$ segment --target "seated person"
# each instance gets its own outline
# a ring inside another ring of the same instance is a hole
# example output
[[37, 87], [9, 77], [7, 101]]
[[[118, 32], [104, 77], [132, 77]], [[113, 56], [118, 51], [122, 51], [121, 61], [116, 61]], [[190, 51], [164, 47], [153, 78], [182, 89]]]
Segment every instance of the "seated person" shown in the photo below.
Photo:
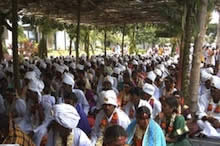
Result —
[[8, 116], [1, 114], [0, 115], [0, 134], [1, 138], [0, 140], [0, 144], [18, 144], [22, 146], [35, 146], [35, 145], [31, 139], [30, 137], [20, 130], [20, 129]]
[[114, 125], [109, 127], [108, 127], [105, 132], [104, 134], [103, 145], [104, 146], [125, 146], [127, 141], [127, 134], [125, 130], [123, 129], [124, 128], [118, 125]]
[[62, 145], [75, 146], [87, 146], [91, 145], [89, 138], [86, 135], [81, 129], [77, 128], [76, 128], [78, 124], [80, 117], [77, 112], [75, 108], [71, 105], [62, 103], [63, 104], [58, 104], [53, 106], [52, 113], [54, 120], [50, 123], [49, 127], [48, 140], [46, 146], [58, 146]]
[[167, 123], [165, 123], [165, 126], [163, 126], [165, 132], [167, 144], [167, 146], [177, 146], [182, 145], [187, 146], [191, 146], [191, 145], [187, 137], [189, 130], [186, 124], [184, 117], [179, 113], [178, 112], [178, 102], [176, 97], [172, 96], [166, 98], [163, 107], [163, 111], [166, 118]]
[[135, 120], [129, 125], [127, 129], [128, 139], [127, 143], [130, 145], [139, 146], [145, 146], [149, 145], [149, 146], [153, 145], [158, 146], [166, 146], [166, 143], [164, 135], [162, 130], [158, 124], [151, 118], [151, 113], [148, 107], [144, 106], [140, 107], [139, 107], [136, 112], [136, 120]]
[[212, 80], [211, 95], [211, 97], [209, 97], [209, 101], [205, 102], [202, 99], [202, 97], [200, 98], [201, 100], [199, 100], [198, 105], [199, 109], [197, 113], [199, 119], [198, 122], [197, 122], [200, 128], [201, 130], [202, 128], [201, 134], [202, 134], [208, 137], [213, 138], [220, 139], [220, 78], [215, 76]]

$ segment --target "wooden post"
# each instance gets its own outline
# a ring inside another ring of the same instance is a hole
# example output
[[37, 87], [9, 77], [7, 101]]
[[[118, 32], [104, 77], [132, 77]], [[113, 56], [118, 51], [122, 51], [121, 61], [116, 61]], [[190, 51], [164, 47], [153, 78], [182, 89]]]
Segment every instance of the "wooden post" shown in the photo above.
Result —
[[79, 55], [79, 46], [80, 32], [80, 18], [81, 4], [81, 0], [78, 0], [78, 4], [77, 15], [77, 24], [76, 35], [77, 33], [76, 40], [76, 44], [75, 48], [76, 54], [76, 60], [78, 63]]
[[121, 53], [122, 51], [122, 56], [124, 56], [124, 41], [125, 31], [125, 27], [126, 25], [124, 23], [122, 33], [122, 45], [121, 46], [122, 50]]
[[190, 47], [192, 39], [193, 29], [193, 1], [189, 0], [187, 0], [187, 12], [186, 21], [184, 29], [185, 36], [184, 39], [184, 48], [183, 57], [183, 61], [182, 82], [182, 86], [181, 86], [186, 103], [189, 104], [190, 100], [189, 93], [189, 86], [190, 68], [189, 58], [190, 54]]
[[15, 89], [18, 90], [19, 88], [19, 80], [18, 63], [18, 33], [17, 28], [18, 30], [18, 25], [17, 20], [18, 22], [17, 6], [17, 0], [12, 0], [12, 42], [13, 58], [13, 65], [14, 81]]
[[4, 27], [2, 26], [0, 26], [0, 62], [4, 59], [3, 50], [3, 45], [2, 42], [3, 44], [3, 39]]
[[104, 32], [104, 54], [106, 58], [107, 52], [106, 48], [107, 42], [106, 43], [107, 38], [107, 31], [105, 27]]
[[201, 0], [200, 3], [200, 7], [198, 10], [198, 24], [199, 30], [197, 33], [196, 37], [195, 46], [193, 54], [192, 68], [191, 72], [190, 81], [190, 86], [189, 95], [191, 96], [190, 99], [190, 106], [191, 112], [195, 114], [197, 110], [198, 96], [198, 92], [200, 81], [200, 66], [201, 62], [202, 48], [206, 32], [207, 13], [208, 1], [209, 0]]

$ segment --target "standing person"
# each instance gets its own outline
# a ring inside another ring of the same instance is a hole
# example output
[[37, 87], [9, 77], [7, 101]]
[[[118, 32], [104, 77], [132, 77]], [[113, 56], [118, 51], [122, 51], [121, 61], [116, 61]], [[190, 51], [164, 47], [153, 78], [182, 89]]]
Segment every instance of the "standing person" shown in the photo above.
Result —
[[8, 116], [1, 114], [0, 115], [0, 130], [1, 138], [0, 143], [3, 144], [18, 144], [22, 146], [35, 146], [35, 145], [31, 139], [31, 138], [26, 135]]
[[162, 130], [158, 124], [152, 119], [150, 118], [151, 116], [150, 110], [146, 106], [142, 106], [137, 109], [136, 116], [136, 120], [135, 120], [129, 125], [127, 129], [128, 139], [127, 143], [130, 145], [139, 146], [166, 146], [166, 143], [164, 135]]
[[53, 106], [52, 113], [54, 120], [50, 123], [49, 127], [48, 140], [46, 146], [60, 146], [64, 145], [71, 146], [89, 146], [91, 145], [90, 141], [84, 132], [78, 128], [76, 128], [77, 125], [80, 119], [80, 118], [75, 108], [72, 106], [68, 104], [65, 104], [61, 103], [63, 104], [58, 104]]
[[178, 102], [176, 98], [177, 97], [172, 96], [166, 98], [163, 106], [163, 110], [167, 120], [166, 120], [167, 122], [165, 128], [166, 138], [167, 146], [191, 146], [191, 144], [188, 139], [187, 136], [189, 130], [186, 124], [184, 117], [179, 113], [178, 112]]

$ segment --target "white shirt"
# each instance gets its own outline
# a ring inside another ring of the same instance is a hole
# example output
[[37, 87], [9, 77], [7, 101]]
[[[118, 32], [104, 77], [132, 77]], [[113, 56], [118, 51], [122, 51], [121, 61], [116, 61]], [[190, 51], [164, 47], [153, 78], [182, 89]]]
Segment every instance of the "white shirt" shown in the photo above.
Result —
[[[105, 115], [104, 111], [102, 110], [97, 114], [95, 124], [91, 134], [91, 137], [92, 145], [95, 145], [96, 142], [99, 137], [103, 134], [101, 130], [100, 125], [102, 120]], [[128, 129], [127, 128], [130, 123], [130, 120], [126, 113], [119, 109], [120, 108], [115, 108], [114, 112], [113, 113], [110, 118], [106, 118], [108, 119], [108, 122], [110, 122], [114, 113], [117, 112], [118, 116], [118, 125], [122, 126], [124, 129]]]

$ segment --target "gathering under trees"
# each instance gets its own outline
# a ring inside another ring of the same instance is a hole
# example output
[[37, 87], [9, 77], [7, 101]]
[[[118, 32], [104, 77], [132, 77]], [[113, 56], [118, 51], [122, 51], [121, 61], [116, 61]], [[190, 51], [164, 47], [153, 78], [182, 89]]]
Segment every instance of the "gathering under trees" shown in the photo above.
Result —
[[[0, 82], [0, 117], [11, 124], [17, 124], [20, 129], [14, 129], [29, 137], [25, 143], [32, 146], [78, 145], [105, 146], [118, 143], [139, 146], [143, 145], [172, 146], [192, 146], [188, 137], [220, 139], [220, 30], [220, 2], [216, 0], [167, 0], [158, 1], [150, 0], [146, 1], [142, 0], [130, 1], [125, 0], [117, 1], [81, 0], [45, 1], [5, 0], [0, 3], [0, 7], [8, 5], [8, 8], [0, 10]], [[211, 23], [213, 11], [218, 14], [218, 23]], [[18, 103], [22, 105], [24, 114], [16, 113]], [[11, 132], [5, 126], [0, 126], [0, 132]], [[7, 134], [0, 143], [14, 140], [5, 138], [10, 134]], [[18, 101], [8, 98], [10, 93], [15, 97]], [[35, 114], [39, 114], [36, 121]], [[16, 122], [10, 122], [11, 118]], [[10, 112], [15, 112], [11, 116]]]

